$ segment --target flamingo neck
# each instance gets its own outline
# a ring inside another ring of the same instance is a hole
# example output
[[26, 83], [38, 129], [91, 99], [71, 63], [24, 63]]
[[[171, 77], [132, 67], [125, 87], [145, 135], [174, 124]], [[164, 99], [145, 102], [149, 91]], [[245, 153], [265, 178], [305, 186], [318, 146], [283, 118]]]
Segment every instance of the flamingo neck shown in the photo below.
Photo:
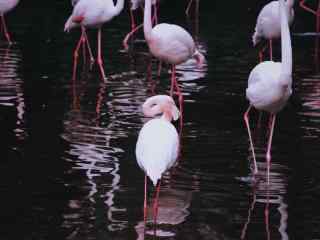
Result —
[[281, 28], [281, 56], [282, 66], [281, 64], [282, 81], [284, 81], [284, 85], [286, 85], [291, 84], [292, 68], [292, 48], [291, 43], [290, 32], [288, 23], [288, 19], [287, 12], [285, 9], [285, 4], [284, 0], [279, 0], [280, 2], [279, 6], [280, 8]]
[[151, 17], [152, 5], [151, 0], [145, 0], [144, 17], [144, 35], [146, 40], [149, 41], [150, 41], [152, 29], [152, 15]]

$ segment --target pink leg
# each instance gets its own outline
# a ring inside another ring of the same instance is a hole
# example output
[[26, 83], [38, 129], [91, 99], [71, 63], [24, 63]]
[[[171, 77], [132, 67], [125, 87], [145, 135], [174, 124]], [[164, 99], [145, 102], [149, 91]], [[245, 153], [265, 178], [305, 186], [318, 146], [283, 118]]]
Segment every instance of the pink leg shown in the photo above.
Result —
[[193, 0], [190, 0], [187, 7], [185, 12], [188, 17], [189, 15], [190, 7], [191, 7]]
[[155, 226], [157, 222], [158, 208], [158, 202], [160, 190], [161, 181], [159, 179], [158, 185], [157, 183], [156, 193], [154, 201], [153, 209], [154, 213], [154, 224]]
[[86, 33], [86, 31], [84, 27], [82, 27], [83, 35], [84, 36], [86, 45], [89, 53], [90, 59], [90, 64], [92, 65], [94, 63], [94, 59], [90, 45], [88, 37]]
[[271, 114], [270, 118], [271, 124], [270, 129], [270, 133], [268, 142], [267, 155], [266, 153], [267, 165], [267, 181], [269, 185], [270, 166], [271, 162], [271, 148], [273, 135], [275, 123], [276, 116], [275, 114]]
[[154, 5], [154, 24], [157, 25], [158, 23], [158, 5], [157, 7], [158, 2], [157, 1]]
[[145, 179], [144, 182], [145, 180], [144, 189], [144, 223], [146, 226], [147, 214], [147, 175], [145, 175]]
[[254, 174], [257, 174], [258, 172], [258, 170], [256, 160], [255, 154], [254, 147], [252, 139], [250, 127], [249, 122], [249, 113], [252, 107], [251, 104], [245, 113], [244, 116], [244, 120], [246, 124], [247, 129], [250, 141], [250, 145], [253, 157], [254, 163]]
[[317, 15], [317, 12], [310, 8], [305, 5], [305, 0], [301, 0], [299, 4], [300, 4], [300, 7], [307, 11], [313, 13], [311, 14]]
[[98, 51], [97, 62], [100, 69], [101, 75], [104, 81], [105, 77], [106, 78], [103, 66], [103, 64], [101, 50], [101, 28], [99, 28], [98, 33]]
[[273, 52], [272, 45], [272, 41], [270, 38], [269, 42], [269, 46], [270, 56], [270, 61], [274, 60], [273, 59]]
[[267, 45], [263, 47], [259, 52], [259, 61], [262, 62], [263, 60], [263, 53], [267, 47]]
[[179, 97], [179, 103], [180, 119], [180, 125], [182, 129], [183, 123], [183, 96], [177, 81], [176, 74], [176, 67], [174, 64], [172, 67], [172, 81], [176, 89], [178, 97]]
[[160, 59], [159, 63], [158, 68], [157, 76], [160, 77], [162, 69], [162, 62]]
[[123, 45], [125, 50], [127, 50], [129, 48], [128, 43], [129, 40], [132, 35], [144, 25], [142, 24], [140, 24], [140, 25], [132, 29], [126, 36], [123, 41]]
[[78, 52], [82, 44], [84, 44], [85, 39], [83, 35], [83, 33], [82, 33], [80, 38], [78, 42], [75, 50], [74, 51], [74, 57], [73, 72], [73, 80], [75, 80], [76, 76], [76, 71], [77, 67], [78, 57], [79, 56]]
[[133, 11], [130, 7], [130, 12], [131, 26], [131, 30], [132, 30], [136, 27], [135, 20], [133, 12]]
[[5, 21], [4, 15], [1, 15], [2, 24], [4, 33], [7, 40], [10, 45], [12, 44], [9, 33], [8, 33]]

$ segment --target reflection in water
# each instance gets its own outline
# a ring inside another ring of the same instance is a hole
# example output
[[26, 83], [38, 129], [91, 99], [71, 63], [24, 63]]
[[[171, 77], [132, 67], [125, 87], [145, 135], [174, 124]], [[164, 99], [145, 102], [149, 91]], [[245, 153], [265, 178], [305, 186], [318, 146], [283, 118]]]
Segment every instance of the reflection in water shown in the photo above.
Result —
[[25, 103], [23, 89], [23, 83], [17, 73], [18, 69], [19, 62], [21, 61], [21, 54], [19, 50], [15, 48], [5, 47], [7, 48], [0, 47], [0, 105], [12, 107], [16, 108], [16, 114], [17, 118], [16, 125], [15, 134], [18, 139], [23, 140], [25, 132], [23, 128], [24, 120]]
[[[286, 194], [287, 184], [288, 181], [286, 168], [285, 170], [283, 166], [272, 163], [271, 164], [270, 181], [268, 185], [267, 180], [267, 176], [258, 175], [258, 181], [254, 183], [252, 187], [251, 202], [249, 205], [247, 218], [242, 228], [241, 235], [241, 239], [250, 239], [249, 229], [256, 229], [259, 222], [251, 220], [255, 218], [264, 218], [260, 216], [255, 216], [258, 214], [262, 214], [262, 209], [264, 213], [264, 217], [265, 233], [266, 239], [278, 239], [275, 235], [280, 234], [281, 239], [284, 240], [288, 239], [288, 212], [287, 210], [288, 206], [283, 199]], [[280, 216], [280, 220], [276, 219], [277, 215], [273, 213], [275, 209], [279, 212]], [[278, 226], [277, 229], [278, 233], [274, 232], [272, 228], [274, 226]], [[267, 167], [265, 162], [264, 168], [261, 172], [265, 172]], [[270, 212], [272, 214], [270, 217]]]
[[[193, 191], [189, 190], [176, 189], [169, 187], [165, 187], [165, 186], [161, 189], [158, 204], [159, 202], [159, 209], [157, 217], [156, 235], [159, 237], [174, 237], [176, 234], [174, 226], [178, 225], [184, 222], [190, 213], [188, 209], [191, 203]], [[137, 240], [141, 240], [145, 238], [145, 235], [154, 235], [154, 230], [150, 228], [150, 230], [146, 230], [143, 221], [139, 221], [135, 227], [136, 231], [138, 235]], [[152, 206], [148, 205], [149, 206], [147, 210], [148, 213], [147, 218], [148, 223], [153, 223], [153, 211]], [[145, 226], [148, 228], [149, 226]]]

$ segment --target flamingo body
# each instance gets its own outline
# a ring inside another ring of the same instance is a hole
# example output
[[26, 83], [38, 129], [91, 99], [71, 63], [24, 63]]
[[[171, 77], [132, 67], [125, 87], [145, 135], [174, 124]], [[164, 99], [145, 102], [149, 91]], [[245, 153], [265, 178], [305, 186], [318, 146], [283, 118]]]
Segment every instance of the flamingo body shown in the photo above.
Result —
[[177, 159], [179, 142], [178, 134], [175, 128], [171, 123], [166, 120], [159, 118], [161, 119], [153, 119], [146, 123], [141, 130], [137, 141], [136, 150], [137, 162], [141, 169], [143, 169], [147, 176], [150, 178], [155, 186], [161, 177], [164, 172], [172, 167]]
[[191, 35], [185, 30], [181, 27], [177, 25], [163, 23], [155, 26], [152, 30], [151, 34], [151, 38], [147, 40], [150, 51], [152, 55], [161, 60], [174, 65], [180, 64], [193, 57], [196, 52], [196, 49], [194, 41]]
[[248, 83], [248, 87], [246, 90], [246, 96], [252, 106], [254, 106], [256, 109], [266, 111], [272, 113], [277, 113], [284, 107], [292, 92], [291, 85], [282, 80], [283, 76], [281, 75], [282, 71], [280, 62], [264, 61], [256, 66], [251, 72], [249, 76]]
[[0, 0], [0, 15], [3, 15], [11, 10], [18, 4], [19, 0]]
[[[260, 39], [268, 39], [268, 40], [280, 38], [281, 34], [281, 29], [279, 9], [279, 2], [277, 1], [273, 1], [265, 5], [261, 11], [258, 16], [254, 34], [252, 38], [254, 46], [262, 40]], [[286, 11], [288, 16], [288, 21], [289, 25], [291, 25], [293, 21], [294, 17], [293, 2], [293, 0], [289, 0], [285, 3], [286, 7]]]

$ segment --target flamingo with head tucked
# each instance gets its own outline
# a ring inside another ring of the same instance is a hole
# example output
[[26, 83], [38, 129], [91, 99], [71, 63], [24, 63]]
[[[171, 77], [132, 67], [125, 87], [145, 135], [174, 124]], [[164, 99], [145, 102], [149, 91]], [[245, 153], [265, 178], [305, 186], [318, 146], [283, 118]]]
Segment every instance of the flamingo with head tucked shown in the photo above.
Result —
[[[154, 223], [156, 224], [157, 213], [158, 209], [158, 200], [160, 188], [160, 182], [162, 175], [174, 165], [178, 157], [179, 145], [179, 137], [177, 131], [170, 121], [179, 119], [179, 112], [172, 98], [166, 95], [158, 95], [149, 98], [145, 101], [142, 107], [145, 116], [154, 118], [146, 123], [142, 128], [139, 134], [136, 146], [136, 157], [138, 165], [145, 173], [144, 198], [144, 222], [146, 222], [147, 212], [147, 176], [149, 177], [156, 188], [156, 196], [154, 202]], [[156, 118], [154, 117], [161, 114], [161, 118]]]
[[205, 60], [204, 56], [196, 49], [195, 43], [192, 37], [186, 30], [181, 27], [177, 25], [164, 23], [158, 24], [152, 27], [151, 10], [151, 0], [145, 0], [144, 19], [144, 35], [148, 45], [150, 51], [152, 55], [161, 61], [168, 63], [172, 65], [171, 86], [171, 97], [173, 94], [173, 89], [175, 86], [179, 96], [179, 101], [181, 116], [181, 123], [182, 121], [182, 109], [183, 97], [182, 95], [176, 79], [176, 65], [180, 64], [186, 61], [191, 58], [195, 58], [199, 66], [201, 66]]
[[[272, 1], [263, 7], [258, 16], [256, 24], [255, 31], [252, 37], [253, 45], [255, 46], [262, 40], [260, 39], [265, 39], [269, 41], [269, 46], [270, 60], [274, 59], [273, 58], [272, 43], [273, 39], [278, 39], [281, 35], [281, 28], [279, 10], [279, 1]], [[294, 0], [287, 0], [285, 3], [285, 10], [288, 15], [288, 20], [290, 26], [293, 22], [294, 16], [294, 9], [293, 11]], [[261, 63], [265, 47], [259, 53], [260, 61]]]
[[[75, 6], [71, 15], [67, 21], [65, 25], [65, 31], [68, 31], [73, 28], [81, 26], [87, 28], [98, 28], [98, 45], [97, 62], [103, 79], [105, 79], [105, 74], [103, 66], [101, 50], [101, 28], [104, 23], [109, 21], [120, 13], [124, 6], [124, 0], [118, 0], [115, 6], [112, 0], [79, 0]], [[79, 43], [74, 54], [75, 59], [73, 75], [75, 78], [75, 74], [77, 62], [78, 52], [80, 45]]]
[[288, 15], [287, 6], [284, 0], [279, 0], [280, 4], [278, 5], [280, 14], [281, 24], [281, 62], [265, 61], [258, 64], [250, 73], [248, 81], [248, 86], [246, 90], [246, 96], [250, 103], [249, 109], [245, 112], [244, 117], [248, 132], [254, 161], [254, 174], [258, 172], [256, 161], [254, 148], [252, 140], [249, 122], [249, 112], [252, 107], [262, 111], [265, 111], [271, 114], [270, 119], [270, 132], [266, 156], [268, 171], [268, 181], [269, 179], [269, 171], [271, 159], [271, 146], [275, 123], [276, 115], [286, 104], [292, 92], [292, 49], [287, 13]]
[[0, 0], [0, 9], [1, 25], [3, 29], [4, 33], [5, 36], [9, 44], [13, 44], [12, 43], [9, 32], [8, 32], [6, 24], [4, 15], [15, 7], [19, 2], [19, 0]]

